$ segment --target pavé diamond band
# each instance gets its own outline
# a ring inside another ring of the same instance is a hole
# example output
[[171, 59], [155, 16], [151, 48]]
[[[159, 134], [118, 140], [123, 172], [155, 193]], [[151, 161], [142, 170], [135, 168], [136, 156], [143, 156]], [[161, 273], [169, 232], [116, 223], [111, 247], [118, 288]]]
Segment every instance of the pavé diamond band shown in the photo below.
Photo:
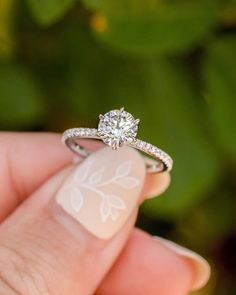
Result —
[[74, 152], [85, 158], [92, 152], [81, 145], [79, 139], [84, 138], [97, 139], [101, 140], [106, 144], [115, 150], [125, 145], [127, 145], [137, 149], [153, 157], [155, 160], [146, 157], [146, 162], [147, 172], [152, 173], [156, 173], [164, 171], [171, 171], [173, 164], [173, 159], [166, 153], [152, 144], [146, 142], [136, 138], [138, 129], [139, 119], [136, 119], [122, 108], [119, 110], [113, 110], [99, 116], [100, 121], [97, 129], [93, 128], [73, 128], [65, 131], [62, 136], [62, 141]]

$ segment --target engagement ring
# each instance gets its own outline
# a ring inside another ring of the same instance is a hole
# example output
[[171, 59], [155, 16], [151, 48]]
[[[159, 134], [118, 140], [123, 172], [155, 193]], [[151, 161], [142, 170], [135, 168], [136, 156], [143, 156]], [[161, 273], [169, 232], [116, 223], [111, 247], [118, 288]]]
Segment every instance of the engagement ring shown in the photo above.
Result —
[[125, 145], [135, 148], [147, 154], [153, 158], [145, 157], [147, 172], [152, 173], [156, 173], [164, 171], [171, 171], [173, 164], [173, 160], [169, 155], [160, 149], [153, 145], [137, 138], [138, 125], [141, 120], [136, 119], [122, 108], [118, 110], [113, 110], [99, 116], [99, 121], [98, 128], [73, 128], [65, 131], [62, 136], [62, 142], [66, 144], [73, 152], [83, 157], [86, 157], [92, 152], [81, 145], [79, 139], [83, 138], [98, 139], [103, 141], [107, 145], [116, 150]]

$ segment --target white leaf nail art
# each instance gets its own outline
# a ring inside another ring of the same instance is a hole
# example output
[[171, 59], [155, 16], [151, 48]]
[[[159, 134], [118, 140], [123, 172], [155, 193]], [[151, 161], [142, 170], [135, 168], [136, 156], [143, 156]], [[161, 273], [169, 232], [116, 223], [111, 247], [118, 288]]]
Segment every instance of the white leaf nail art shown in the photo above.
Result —
[[81, 164], [81, 165], [77, 170], [74, 176], [75, 183], [76, 182], [81, 182], [85, 181], [87, 177], [90, 170], [91, 164], [92, 166], [92, 161], [90, 160], [91, 161], [87, 161]]
[[110, 206], [107, 198], [105, 197], [104, 197], [102, 202], [100, 206], [100, 212], [102, 219], [103, 222], [105, 222], [109, 216], [110, 212]]
[[137, 179], [129, 176], [130, 177], [126, 177], [118, 179], [115, 181], [118, 183], [123, 187], [127, 189], [130, 189], [135, 187], [140, 182]]
[[89, 183], [92, 185], [96, 185], [100, 183], [103, 176], [104, 171], [104, 167], [103, 167], [98, 170], [92, 173], [92, 174], [89, 178]]
[[83, 197], [81, 191], [77, 188], [73, 188], [71, 191], [70, 195], [70, 199], [72, 207], [73, 207], [76, 212], [79, 212], [83, 204]]
[[120, 178], [125, 176], [129, 174], [131, 167], [131, 161], [129, 160], [130, 161], [126, 161], [120, 164], [117, 168], [115, 174], [115, 178]]
[[114, 195], [108, 195], [107, 197], [109, 198], [109, 202], [111, 206], [117, 209], [124, 209], [126, 208], [125, 204], [122, 199], [121, 200], [118, 196]]
[[105, 222], [108, 218], [110, 216], [114, 222], [118, 217], [119, 215], [119, 210], [123, 210], [127, 208], [126, 207], [124, 202], [122, 199], [115, 195], [105, 195], [105, 197], [104, 197], [100, 207], [100, 212], [102, 217], [102, 221]]
[[[100, 213], [102, 222], [106, 222], [110, 218], [115, 222], [118, 218], [121, 210], [126, 210], [126, 205], [123, 199], [116, 195], [110, 194], [106, 191], [109, 187], [113, 188], [112, 184], [118, 185], [126, 189], [131, 189], [138, 185], [139, 181], [138, 179], [131, 176], [129, 176], [131, 169], [132, 162], [129, 160], [122, 163], [116, 168], [115, 173], [111, 178], [105, 179], [103, 181], [105, 168], [104, 166], [100, 168], [91, 174], [90, 172], [93, 161], [87, 161], [82, 164], [80, 168], [78, 168], [73, 178], [74, 182], [72, 185], [64, 187], [70, 190], [70, 202], [73, 209], [77, 212], [79, 212], [83, 205], [86, 199], [81, 192], [81, 187], [84, 190], [89, 190], [93, 193], [100, 196], [102, 199], [99, 209], [98, 207]], [[106, 187], [105, 191], [101, 188]]]

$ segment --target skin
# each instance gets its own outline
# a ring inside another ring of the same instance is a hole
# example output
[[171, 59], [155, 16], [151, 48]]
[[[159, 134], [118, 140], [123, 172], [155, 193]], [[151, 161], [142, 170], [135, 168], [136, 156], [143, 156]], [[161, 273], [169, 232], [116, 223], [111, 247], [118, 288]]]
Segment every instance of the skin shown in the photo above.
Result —
[[[48, 212], [41, 208], [41, 200], [51, 197], [70, 168], [67, 169], [75, 156], [60, 143], [60, 136], [56, 134], [43, 133], [39, 134], [29, 133], [0, 133], [0, 177], [1, 181], [0, 196], [0, 294], [31, 294], [78, 294], [85, 295], [89, 294], [104, 295], [110, 294], [114, 295], [143, 294], [144, 289], [146, 294], [177, 295], [185, 295], [190, 291], [194, 275], [194, 270], [191, 262], [165, 246], [146, 233], [133, 227], [136, 216], [135, 212], [118, 235], [110, 242], [99, 242], [76, 224], [76, 230], [79, 234], [77, 241], [69, 232], [55, 221]], [[159, 194], [163, 192], [170, 183], [170, 174], [165, 173], [147, 177], [140, 200], [141, 203], [145, 196]], [[94, 151], [103, 145], [89, 141], [85, 143]], [[36, 212], [31, 218], [30, 212]], [[25, 216], [29, 218], [25, 222]]]

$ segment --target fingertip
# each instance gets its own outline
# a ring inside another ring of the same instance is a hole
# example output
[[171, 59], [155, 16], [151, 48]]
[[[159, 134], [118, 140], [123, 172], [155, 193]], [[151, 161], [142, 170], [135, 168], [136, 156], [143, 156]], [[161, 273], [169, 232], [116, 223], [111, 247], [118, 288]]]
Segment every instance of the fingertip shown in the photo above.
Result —
[[210, 277], [211, 271], [209, 263], [201, 256], [197, 253], [173, 242], [159, 237], [154, 237], [157, 241], [176, 253], [177, 254], [182, 257], [187, 261], [189, 262], [192, 268], [194, 273], [191, 290], [195, 291], [200, 289], [206, 285]]
[[171, 180], [171, 176], [169, 172], [164, 172], [160, 173], [152, 174], [147, 174], [145, 182], [143, 189], [142, 196], [146, 196], [144, 197], [148, 199], [161, 195], [164, 191], [165, 192], [169, 185]]

